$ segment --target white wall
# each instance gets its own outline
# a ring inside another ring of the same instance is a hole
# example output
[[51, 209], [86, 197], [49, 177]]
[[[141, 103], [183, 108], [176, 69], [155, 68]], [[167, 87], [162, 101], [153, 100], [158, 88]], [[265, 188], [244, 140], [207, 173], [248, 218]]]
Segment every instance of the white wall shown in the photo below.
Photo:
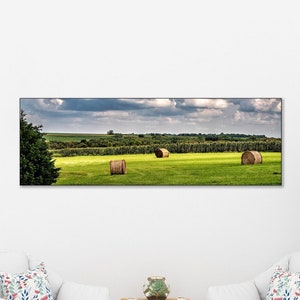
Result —
[[[171, 286], [171, 297], [186, 296], [194, 300], [202, 300], [209, 285], [237, 282], [250, 279], [287, 253], [300, 250], [299, 193], [299, 119], [298, 115], [300, 90], [300, 23], [298, 1], [252, 1], [247, 4], [241, 1], [157, 1], [11, 1], [1, 4], [0, 14], [1, 36], [0, 58], [1, 100], [1, 207], [0, 212], [1, 240], [0, 249], [20, 249], [44, 259], [49, 268], [55, 269], [66, 279], [92, 284], [109, 286], [112, 300], [125, 296], [142, 297], [142, 286], [148, 275], [165, 275]], [[282, 187], [72, 187], [19, 187], [18, 111], [19, 97], [283, 97], [283, 175], [284, 183]]]

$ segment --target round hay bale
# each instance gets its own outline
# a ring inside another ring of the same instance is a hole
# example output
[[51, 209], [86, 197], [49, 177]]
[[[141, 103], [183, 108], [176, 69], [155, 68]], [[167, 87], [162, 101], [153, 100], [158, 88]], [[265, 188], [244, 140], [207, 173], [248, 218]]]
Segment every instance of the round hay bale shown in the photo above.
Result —
[[155, 154], [157, 158], [164, 158], [169, 157], [169, 151], [167, 149], [163, 148], [158, 148], [155, 150]]
[[126, 174], [126, 164], [125, 160], [111, 160], [110, 163], [110, 173], [111, 175], [118, 174]]
[[262, 162], [262, 156], [260, 152], [256, 151], [246, 151], [242, 154], [241, 159], [241, 163], [242, 165], [247, 164], [261, 164]]

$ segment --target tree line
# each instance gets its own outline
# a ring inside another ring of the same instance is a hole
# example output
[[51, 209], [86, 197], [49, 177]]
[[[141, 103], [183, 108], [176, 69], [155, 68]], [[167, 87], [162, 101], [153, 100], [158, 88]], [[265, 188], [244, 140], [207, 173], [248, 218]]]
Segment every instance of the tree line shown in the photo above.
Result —
[[[109, 147], [138, 146], [156, 146], [168, 144], [197, 144], [207, 142], [237, 142], [260, 141], [273, 141], [273, 138], [268, 138], [263, 135], [230, 134], [220, 133], [222, 134], [189, 134], [185, 133], [179, 134], [160, 134], [156, 133], [144, 134], [113, 134], [109, 131], [108, 135], [102, 135], [96, 138], [86, 138], [75, 140], [73, 135], [72, 140], [62, 138], [54, 140], [49, 136], [48, 142], [50, 149], [84, 148], [91, 148], [98, 147], [102, 148]], [[47, 140], [47, 134], [45, 136]]]
[[254, 150], [264, 152], [281, 152], [281, 139], [266, 139], [268, 140], [250, 141], [209, 141], [189, 143], [165, 143], [146, 145], [119, 146], [105, 147], [76, 147], [52, 149], [53, 156], [67, 156], [90, 155], [109, 155], [132, 154], [149, 154], [154, 153], [155, 149], [160, 148], [167, 148], [172, 153], [195, 153], [218, 152], [240, 152], [248, 150]]

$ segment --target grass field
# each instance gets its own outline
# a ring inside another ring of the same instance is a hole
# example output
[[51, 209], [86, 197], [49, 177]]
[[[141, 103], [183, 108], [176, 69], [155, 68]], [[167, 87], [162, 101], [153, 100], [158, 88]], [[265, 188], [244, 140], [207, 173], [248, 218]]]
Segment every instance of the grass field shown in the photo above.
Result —
[[[169, 158], [156, 158], [154, 154], [123, 155], [117, 156], [88, 156], [60, 157], [54, 158], [56, 167], [61, 167], [60, 175], [57, 181], [54, 185], [88, 185], [117, 186], [132, 185], [136, 186], [145, 185], [186, 185], [199, 186], [220, 185], [224, 186], [229, 185], [282, 185], [281, 162], [281, 153], [275, 152], [262, 152], [263, 160], [263, 164], [247, 165], [241, 165], [241, 157], [242, 153], [229, 153], [203, 153], [171, 154]], [[109, 161], [124, 159], [126, 163], [127, 174], [123, 175], [110, 175]]]
[[99, 138], [100, 137], [105, 137], [108, 135], [106, 134], [87, 134], [81, 133], [83, 134], [78, 133], [74, 134], [75, 133], [47, 133], [45, 137], [47, 141], [51, 141], [70, 142], [78, 142], [84, 139], [86, 140]]

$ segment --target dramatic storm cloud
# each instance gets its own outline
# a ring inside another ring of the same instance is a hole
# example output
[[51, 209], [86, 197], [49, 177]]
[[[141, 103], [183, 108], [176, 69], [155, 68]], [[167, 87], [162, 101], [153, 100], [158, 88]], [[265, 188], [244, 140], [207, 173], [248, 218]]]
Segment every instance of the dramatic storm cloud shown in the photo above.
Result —
[[27, 120], [35, 125], [42, 125], [44, 132], [104, 133], [110, 130], [122, 133], [229, 133], [262, 134], [271, 137], [281, 137], [282, 100], [278, 98], [221, 99], [206, 98], [100, 98], [23, 98], [20, 101], [20, 109], [25, 112]]

